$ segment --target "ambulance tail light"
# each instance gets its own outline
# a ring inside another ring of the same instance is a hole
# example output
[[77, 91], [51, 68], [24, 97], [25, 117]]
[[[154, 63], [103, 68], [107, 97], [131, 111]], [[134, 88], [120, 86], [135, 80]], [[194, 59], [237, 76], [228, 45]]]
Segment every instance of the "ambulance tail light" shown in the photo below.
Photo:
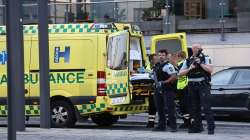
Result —
[[106, 75], [105, 71], [98, 71], [97, 74], [97, 96], [106, 96], [107, 95], [106, 92], [106, 86], [107, 88], [106, 83]]

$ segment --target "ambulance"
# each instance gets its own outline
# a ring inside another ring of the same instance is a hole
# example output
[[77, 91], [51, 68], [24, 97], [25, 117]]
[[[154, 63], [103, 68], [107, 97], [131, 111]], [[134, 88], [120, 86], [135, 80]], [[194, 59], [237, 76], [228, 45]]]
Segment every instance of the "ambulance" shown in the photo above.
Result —
[[[127, 114], [145, 112], [148, 110], [148, 100], [145, 96], [133, 95], [133, 86], [130, 82], [131, 70], [130, 52], [131, 48], [136, 48], [139, 56], [139, 68], [145, 67], [148, 62], [141, 37], [137, 38], [138, 33], [131, 35], [134, 31], [131, 27], [119, 30], [114, 24], [110, 25], [103, 25], [81, 24], [55, 24], [49, 25], [49, 53], [50, 71], [49, 75], [50, 89], [51, 117], [51, 123], [53, 127], [73, 127], [78, 119], [90, 117], [94, 123], [103, 126], [111, 125], [117, 122], [119, 118], [125, 118]], [[26, 25], [23, 27], [24, 39], [24, 62], [25, 102], [25, 116], [40, 116], [39, 99], [39, 66], [38, 25]], [[7, 116], [7, 67], [6, 34], [6, 26], [0, 26], [0, 116]], [[130, 47], [133, 43], [135, 47]]]

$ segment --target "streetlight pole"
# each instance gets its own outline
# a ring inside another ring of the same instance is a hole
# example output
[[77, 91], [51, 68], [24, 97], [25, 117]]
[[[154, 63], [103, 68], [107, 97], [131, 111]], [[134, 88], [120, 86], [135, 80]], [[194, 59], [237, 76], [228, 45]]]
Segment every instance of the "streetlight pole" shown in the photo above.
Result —
[[[6, 15], [5, 17], [6, 13], [6, 7], [2, 7], [3, 11], [3, 25], [6, 25]], [[4, 0], [2, 2], [3, 5], [6, 5], [6, 1]]]
[[66, 24], [69, 23], [69, 5], [68, 4], [64, 5], [66, 6], [65, 13], [65, 19], [64, 23]]
[[8, 78], [7, 82], [8, 96], [8, 140], [16, 140], [16, 131], [24, 131], [25, 129], [25, 119], [24, 106], [25, 102], [24, 93], [25, 90], [24, 85], [24, 60], [23, 39], [23, 35], [21, 9], [21, 1], [19, 0], [6, 0], [7, 16], [7, 22], [6, 26], [7, 28], [7, 72]]
[[[54, 22], [56, 25], [57, 21], [57, 11], [56, 0], [54, 0]], [[42, 0], [38, 0], [40, 1]]]
[[50, 114], [50, 94], [49, 75], [49, 54], [48, 35], [48, 0], [39, 0], [39, 7], [38, 11], [39, 15], [39, 57], [40, 77], [40, 123], [40, 127], [43, 128], [50, 128], [50, 121], [51, 123]]
[[170, 33], [170, 23], [171, 25], [170, 20], [170, 9], [169, 0], [165, 0], [165, 4], [166, 6], [165, 5], [166, 11], [165, 24], [164, 28], [165, 26], [165, 29], [164, 33]]
[[114, 2], [114, 22], [119, 22], [119, 12], [118, 14], [119, 11], [118, 6], [118, 2]]
[[221, 28], [221, 41], [225, 41], [224, 27], [225, 25], [224, 12], [224, 8], [225, 4], [224, 0], [220, 0], [222, 1], [218, 4], [221, 6], [221, 14], [220, 18]]
[[170, 33], [176, 32], [175, 31], [175, 0], [165, 0], [166, 15], [165, 17], [164, 26], [163, 24], [164, 28], [163, 31], [165, 34]]

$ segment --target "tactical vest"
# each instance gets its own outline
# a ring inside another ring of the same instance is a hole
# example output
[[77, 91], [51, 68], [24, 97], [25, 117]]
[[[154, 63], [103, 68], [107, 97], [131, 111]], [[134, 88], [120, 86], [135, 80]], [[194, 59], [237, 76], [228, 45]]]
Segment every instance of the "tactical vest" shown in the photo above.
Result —
[[[206, 80], [210, 82], [211, 80], [211, 74], [206, 71], [203, 69], [202, 69], [200, 65], [197, 65], [199, 66], [194, 69], [190, 70], [187, 76], [189, 77], [187, 78], [200, 78], [204, 77], [205, 79]], [[187, 67], [191, 67], [189, 66], [194, 62], [194, 58], [188, 58], [187, 61]], [[202, 64], [203, 63], [205, 62], [205, 56], [202, 56], [200, 59]]]
[[158, 81], [163, 81], [167, 80], [170, 76], [168, 73], [163, 71], [163, 67], [169, 63], [170, 62], [165, 62], [161, 64], [160, 63], [156, 64], [156, 74]]

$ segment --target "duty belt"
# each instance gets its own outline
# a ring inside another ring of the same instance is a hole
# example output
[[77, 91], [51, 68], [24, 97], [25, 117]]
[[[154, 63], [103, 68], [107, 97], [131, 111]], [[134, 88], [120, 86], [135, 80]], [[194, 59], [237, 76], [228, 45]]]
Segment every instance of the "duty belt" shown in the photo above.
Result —
[[205, 80], [205, 78], [203, 77], [199, 78], [190, 78], [189, 77], [188, 82], [200, 82]]

